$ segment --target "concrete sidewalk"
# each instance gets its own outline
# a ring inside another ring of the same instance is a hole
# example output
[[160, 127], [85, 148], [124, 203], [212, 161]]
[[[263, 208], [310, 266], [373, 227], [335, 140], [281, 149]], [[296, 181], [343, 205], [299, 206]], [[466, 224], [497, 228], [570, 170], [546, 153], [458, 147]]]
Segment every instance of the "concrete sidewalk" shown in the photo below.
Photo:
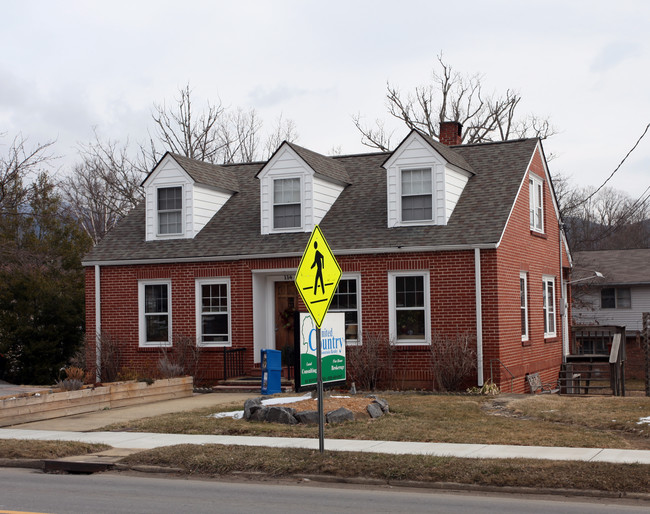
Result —
[[[637, 450], [549, 447], [501, 445], [464, 444], [355, 440], [325, 439], [325, 449], [329, 451], [352, 451], [397, 454], [430, 455], [444, 457], [475, 458], [523, 458], [551, 460], [650, 464], [650, 450]], [[103, 443], [115, 448], [141, 450], [183, 444], [210, 444], [260, 446], [266, 447], [318, 449], [318, 439], [273, 437], [167, 434], [127, 432], [78, 432], [47, 430], [29, 430], [10, 428], [0, 430], [0, 439], [23, 439], [59, 441], [74, 441], [88, 443]]]
[[[260, 395], [243, 393], [212, 393], [208, 394], [196, 394], [191, 397], [88, 413], [12, 426], [0, 429], [0, 439], [22, 439], [76, 441], [90, 443], [103, 443], [118, 449], [140, 450], [182, 444], [213, 444], [318, 449], [318, 439], [296, 438], [169, 434], [128, 432], [90, 432], [114, 423], [197, 409], [233, 404], [233, 411], [242, 408], [245, 400]], [[598, 462], [650, 464], [650, 450], [636, 450], [552, 447], [409, 442], [325, 439], [325, 449], [329, 451], [350, 451], [441, 456], [468, 458], [524, 458], [554, 460], [569, 460]]]

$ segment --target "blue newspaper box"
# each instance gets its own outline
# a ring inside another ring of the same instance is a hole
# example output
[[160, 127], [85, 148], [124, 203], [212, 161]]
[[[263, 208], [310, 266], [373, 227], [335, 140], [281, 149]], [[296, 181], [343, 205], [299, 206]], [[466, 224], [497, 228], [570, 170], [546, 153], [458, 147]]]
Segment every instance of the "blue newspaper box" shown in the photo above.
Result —
[[261, 369], [262, 373], [261, 394], [265, 395], [278, 393], [281, 392], [281, 370], [282, 366], [281, 361], [281, 351], [269, 349], [261, 349]]

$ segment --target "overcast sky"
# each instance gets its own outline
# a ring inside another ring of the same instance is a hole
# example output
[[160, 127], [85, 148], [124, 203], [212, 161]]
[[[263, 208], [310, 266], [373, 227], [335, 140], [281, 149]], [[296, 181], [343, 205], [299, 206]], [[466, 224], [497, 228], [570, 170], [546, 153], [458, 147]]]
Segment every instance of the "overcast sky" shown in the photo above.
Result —
[[[365, 151], [351, 117], [358, 112], [371, 122], [377, 118], [387, 118], [385, 96], [387, 81], [407, 91], [430, 80], [437, 54], [443, 52], [445, 60], [460, 72], [484, 74], [484, 87], [498, 93], [512, 87], [522, 95], [519, 113], [549, 117], [558, 133], [544, 143], [545, 153], [558, 155], [550, 164], [551, 170], [570, 176], [574, 184], [598, 186], [608, 177], [650, 123], [650, 1], [464, 1], [451, 8], [448, 2], [426, 1], [228, 1], [13, 1], [3, 0], [0, 19], [0, 131], [12, 135], [21, 132], [34, 143], [55, 139], [62, 169], [74, 162], [77, 144], [90, 142], [94, 126], [104, 138], [142, 140], [151, 126], [151, 104], [173, 99], [188, 82], [197, 102], [208, 99], [232, 107], [255, 108], [269, 128], [280, 115], [295, 122], [301, 145], [325, 154], [338, 145], [345, 154]], [[649, 133], [610, 184], [637, 197], [650, 183], [650, 137]], [[399, 142], [409, 131], [395, 122], [389, 122]]]

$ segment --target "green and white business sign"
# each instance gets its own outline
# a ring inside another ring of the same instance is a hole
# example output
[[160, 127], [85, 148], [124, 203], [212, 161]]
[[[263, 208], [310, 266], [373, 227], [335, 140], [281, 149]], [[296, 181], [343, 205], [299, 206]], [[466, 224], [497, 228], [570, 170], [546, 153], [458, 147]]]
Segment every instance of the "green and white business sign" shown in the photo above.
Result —
[[[321, 327], [321, 371], [323, 383], [344, 382], [346, 378], [346, 362], [345, 317], [344, 313], [328, 313], [324, 317]], [[317, 384], [317, 327], [310, 313], [300, 313], [299, 319], [300, 327], [300, 365], [299, 386], [303, 387]]]

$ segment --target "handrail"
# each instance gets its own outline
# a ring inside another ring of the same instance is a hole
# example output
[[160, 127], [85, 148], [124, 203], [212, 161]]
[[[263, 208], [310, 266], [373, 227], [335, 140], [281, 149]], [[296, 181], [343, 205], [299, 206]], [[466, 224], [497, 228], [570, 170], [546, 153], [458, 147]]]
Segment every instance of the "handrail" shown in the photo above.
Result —
[[247, 348], [228, 348], [224, 347], [223, 350], [224, 378], [226, 380], [232, 377], [244, 375], [244, 353]]
[[490, 379], [493, 384], [494, 382], [493, 378], [492, 365], [493, 361], [497, 361], [507, 372], [510, 376], [511, 390], [511, 394], [513, 391], [513, 381], [515, 377], [515, 375], [501, 362], [499, 358], [494, 358], [490, 360]]

